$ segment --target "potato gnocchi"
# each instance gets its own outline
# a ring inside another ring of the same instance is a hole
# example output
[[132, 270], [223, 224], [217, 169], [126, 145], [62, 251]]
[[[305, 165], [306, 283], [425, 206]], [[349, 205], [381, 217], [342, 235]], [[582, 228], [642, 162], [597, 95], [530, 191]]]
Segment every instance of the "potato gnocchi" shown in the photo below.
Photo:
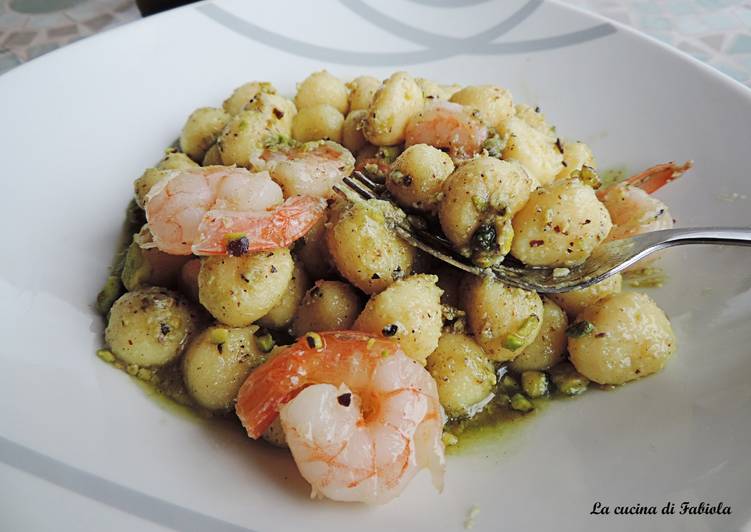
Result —
[[[503, 85], [455, 85], [397, 72], [384, 80], [366, 75], [347, 80], [322, 69], [300, 82], [294, 95], [282, 95], [267, 81], [251, 81], [234, 89], [223, 102], [197, 109], [185, 120], [176, 149], [167, 149], [162, 160], [135, 179], [126, 243], [96, 303], [107, 320], [100, 357], [153, 384], [172, 397], [212, 415], [232, 416], [247, 381], [293, 352], [302, 360], [324, 360], [336, 344], [354, 351], [336, 353], [330, 376], [343, 372], [347, 358], [378, 349], [371, 362], [385, 372], [396, 352], [405, 355], [394, 382], [413, 374], [428, 378], [420, 393], [434, 396], [448, 417], [442, 441], [451, 444], [466, 429], [500, 411], [521, 414], [532, 411], [539, 397], [581, 394], [592, 384], [620, 385], [661, 371], [676, 349], [676, 337], [664, 312], [645, 294], [623, 291], [620, 274], [581, 290], [545, 295], [505, 285], [489, 275], [476, 277], [434, 260], [399, 237], [397, 224], [412, 223], [446, 237], [459, 254], [483, 268], [492, 268], [510, 257], [531, 267], [576, 268], [607, 240], [672, 225], [663, 202], [647, 195], [691, 166], [659, 165], [623, 183], [603, 185], [590, 145], [561, 137], [538, 108], [517, 102]], [[320, 402], [334, 398], [341, 409], [374, 400], [357, 394], [358, 385], [384, 386], [385, 376], [368, 383], [330, 377], [335, 389], [306, 388], [303, 397], [320, 392]], [[284, 430], [302, 410], [291, 393], [289, 413], [269, 420], [256, 435], [294, 452], [295, 440]], [[335, 190], [356, 169], [382, 188], [385, 199], [362, 200]], [[274, 373], [274, 386], [287, 378]]]

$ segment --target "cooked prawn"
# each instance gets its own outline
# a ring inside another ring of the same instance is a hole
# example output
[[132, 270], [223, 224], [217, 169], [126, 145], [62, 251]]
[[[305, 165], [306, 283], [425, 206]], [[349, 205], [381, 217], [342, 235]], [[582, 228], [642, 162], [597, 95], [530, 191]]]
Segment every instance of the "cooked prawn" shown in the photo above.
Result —
[[470, 158], [479, 153], [482, 149], [483, 142], [488, 138], [488, 129], [472, 111], [462, 105], [445, 101], [434, 101], [426, 105], [422, 111], [409, 120], [405, 132], [405, 146], [410, 146], [416, 144], [428, 144], [438, 148], [448, 149], [449, 155], [455, 159], [463, 159]]
[[672, 162], [658, 165], [650, 168], [619, 183], [601, 189], [596, 193], [608, 210], [613, 221], [613, 226], [605, 241], [617, 240], [656, 230], [669, 229], [673, 227], [674, 222], [666, 204], [649, 195], [666, 184], [676, 179], [692, 167], [693, 162], [689, 161], [680, 166]]
[[228, 235], [242, 235], [248, 242], [247, 252], [258, 252], [287, 246], [305, 234], [323, 214], [326, 205], [322, 199], [305, 196], [293, 196], [284, 201], [281, 188], [264, 172], [252, 174], [243, 168], [212, 166], [203, 168], [177, 171], [155, 185], [147, 194], [145, 209], [148, 226], [154, 243], [161, 250], [172, 255], [204, 255], [223, 254], [227, 252]]
[[281, 186], [286, 196], [299, 195], [305, 195], [321, 197], [334, 197], [332, 186], [341, 182], [343, 178], [350, 175], [354, 168], [355, 161], [353, 156], [347, 149], [332, 141], [316, 141], [294, 146], [283, 145], [264, 150], [258, 161], [252, 161], [259, 170], [268, 170], [273, 180]]
[[[308, 335], [282, 351], [251, 373], [240, 389], [235, 410], [251, 438], [258, 438], [279, 414], [289, 447], [302, 475], [313, 486], [312, 496], [324, 496], [335, 500], [384, 503], [396, 497], [419, 470], [426, 467], [431, 471], [434, 485], [441, 490], [444, 470], [444, 450], [442, 440], [443, 413], [439, 403], [435, 381], [423, 367], [405, 355], [397, 343], [360, 332], [339, 331]], [[313, 347], [308, 344], [313, 338], [320, 343]]]

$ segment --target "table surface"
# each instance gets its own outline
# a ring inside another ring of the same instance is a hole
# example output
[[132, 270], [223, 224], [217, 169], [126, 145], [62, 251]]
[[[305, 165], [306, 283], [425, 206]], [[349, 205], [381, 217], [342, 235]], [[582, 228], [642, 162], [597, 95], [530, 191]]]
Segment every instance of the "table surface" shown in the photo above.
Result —
[[[571, 4], [593, 11], [633, 27], [681, 49], [751, 87], [751, 0], [566, 0]], [[141, 18], [133, 0], [0, 0], [0, 75], [21, 63], [69, 43], [127, 22]]]

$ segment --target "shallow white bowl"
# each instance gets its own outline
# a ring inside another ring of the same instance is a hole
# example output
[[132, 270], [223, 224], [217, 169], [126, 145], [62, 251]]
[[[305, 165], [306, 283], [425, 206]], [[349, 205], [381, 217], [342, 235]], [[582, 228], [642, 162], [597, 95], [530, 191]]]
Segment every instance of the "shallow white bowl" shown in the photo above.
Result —
[[[286, 94], [311, 71], [326, 68], [345, 79], [367, 72], [383, 78], [399, 68], [444, 82], [497, 83], [510, 88], [517, 100], [541, 106], [562, 136], [586, 141], [593, 147], [601, 167], [624, 167], [635, 171], [661, 161], [695, 159], [696, 167], [687, 177], [659, 192], [681, 225], [750, 225], [749, 142], [751, 138], [751, 93], [727, 77], [636, 33], [556, 3], [473, 0], [460, 9], [456, 0], [307, 3], [284, 0], [262, 3], [229, 0], [195, 5], [123, 27], [45, 56], [0, 77], [0, 143], [4, 162], [0, 208], [4, 241], [0, 273], [0, 518], [3, 530], [153, 530], [169, 527], [184, 530], [460, 530], [470, 507], [478, 506], [475, 530], [748, 530], [751, 514], [751, 386], [747, 385], [751, 364], [751, 251], [743, 249], [683, 248], [668, 252], [663, 260], [671, 281], [652, 294], [671, 317], [679, 340], [679, 352], [663, 373], [612, 393], [596, 392], [550, 407], [509, 437], [449, 460], [446, 490], [438, 495], [422, 474], [398, 501], [377, 508], [308, 500], [308, 490], [287, 454], [253, 442], [227, 424], [194, 421], [174, 414], [145, 395], [130, 379], [93, 356], [101, 341], [102, 322], [91, 305], [105, 276], [134, 177], [158, 159], [194, 107], [217, 104], [237, 85], [251, 79], [271, 80]], [[589, 513], [596, 501], [609, 506], [722, 502], [733, 509], [730, 516], [596, 516]]]

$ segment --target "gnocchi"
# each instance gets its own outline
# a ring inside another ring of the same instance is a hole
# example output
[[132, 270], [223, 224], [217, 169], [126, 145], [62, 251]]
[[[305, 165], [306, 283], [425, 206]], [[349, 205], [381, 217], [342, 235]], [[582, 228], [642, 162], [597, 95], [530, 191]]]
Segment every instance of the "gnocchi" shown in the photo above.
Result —
[[306, 292], [294, 316], [291, 329], [293, 336], [299, 337], [309, 332], [314, 331], [346, 330], [351, 328], [362, 308], [359, 295], [351, 285], [338, 281], [318, 280], [311, 289]]
[[413, 78], [404, 72], [397, 72], [384, 82], [375, 94], [369, 107], [363, 130], [364, 137], [372, 144], [389, 146], [398, 144], [404, 141], [406, 126], [410, 119], [422, 109], [423, 102], [422, 91]]
[[411, 273], [416, 254], [415, 249], [397, 236], [387, 223], [387, 219], [393, 209], [387, 202], [376, 200], [360, 202], [342, 208], [334, 217], [326, 233], [326, 244], [336, 269], [352, 284], [367, 294], [373, 294], [381, 291], [399, 279]]
[[496, 375], [493, 365], [481, 348], [471, 337], [459, 334], [444, 334], [440, 339], [437, 347], [428, 358], [426, 367], [437, 383], [440, 401], [448, 416], [457, 417], [467, 416], [472, 413], [472, 408], [477, 406], [491, 394], [496, 383]]
[[577, 371], [589, 379], [598, 383], [616, 385], [647, 376], [661, 370], [676, 349], [676, 339], [669, 321], [664, 313], [648, 295], [632, 292], [622, 292], [607, 297], [598, 301], [578, 315], [576, 321], [587, 322], [593, 326], [591, 332], [579, 337], [570, 338], [568, 344], [570, 359]]
[[271, 311], [283, 298], [292, 277], [294, 266], [292, 258], [288, 249], [282, 248], [277, 250], [238, 257], [224, 256], [212, 256], [202, 259], [198, 279], [199, 301], [219, 322], [236, 327], [248, 326]]
[[491, 359], [498, 361], [507, 361], [515, 359], [528, 346], [535, 340], [542, 326], [543, 312], [543, 302], [537, 293], [508, 286], [492, 279], [469, 276], [464, 279], [461, 289], [463, 296], [463, 307], [466, 311], [469, 326], [476, 339]]
[[177, 293], [158, 287], [136, 289], [126, 293], [117, 300], [112, 307], [105, 332], [105, 341], [115, 356], [127, 364], [148, 367], [165, 365], [179, 357], [189, 338], [198, 324], [198, 314], [184, 298]]
[[610, 215], [605, 207], [597, 198], [592, 188], [575, 179], [553, 182], [534, 191], [525, 205], [514, 217], [512, 222], [514, 234], [511, 250], [514, 257], [531, 266], [565, 267], [577, 265], [585, 261], [593, 251], [607, 236], [612, 226]]
[[398, 341], [407, 355], [424, 365], [429, 354], [435, 350], [440, 336], [442, 323], [440, 301], [441, 291], [436, 284], [438, 279], [435, 275], [418, 274], [397, 281], [381, 292], [371, 297], [362, 313], [358, 317], [354, 324], [354, 329], [366, 332], [379, 333]]
[[447, 154], [436, 148], [425, 144], [417, 144], [409, 147], [397, 157], [392, 166], [392, 170], [386, 177], [386, 186], [399, 204], [420, 210], [429, 211], [435, 211], [443, 198], [442, 188], [445, 181], [454, 170], [454, 165], [451, 159]]
[[182, 370], [186, 388], [191, 397], [202, 407], [215, 412], [227, 412], [232, 408], [240, 386], [251, 371], [265, 360], [264, 354], [257, 345], [254, 334], [259, 327], [233, 328], [219, 324], [208, 327], [189, 344], [182, 359]]

